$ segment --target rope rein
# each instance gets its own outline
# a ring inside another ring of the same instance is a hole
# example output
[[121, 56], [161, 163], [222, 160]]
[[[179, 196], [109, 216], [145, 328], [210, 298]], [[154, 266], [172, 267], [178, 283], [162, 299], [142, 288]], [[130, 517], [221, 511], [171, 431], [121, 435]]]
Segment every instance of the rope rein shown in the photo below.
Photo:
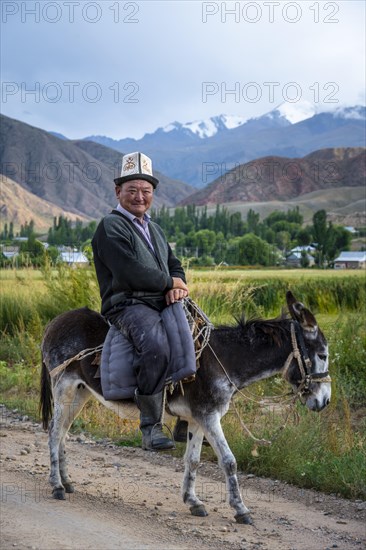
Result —
[[[243, 430], [249, 437], [255, 441], [256, 445], [266, 446], [270, 446], [273, 440], [260, 439], [254, 436], [242, 419], [236, 406], [232, 399], [231, 405], [236, 415]], [[240, 390], [232, 380], [229, 375], [227, 371], [210, 344], [208, 346], [224, 373], [228, 380], [230, 385], [232, 386], [236, 393], [238, 393], [246, 399], [249, 399], [258, 403], [258, 401], [247, 396]]]
[[[302, 396], [309, 391], [310, 384], [313, 382], [319, 383], [326, 382], [331, 382], [331, 378], [328, 373], [311, 374], [311, 362], [304, 348], [303, 355], [299, 349], [296, 335], [295, 322], [292, 321], [290, 326], [291, 332], [291, 342], [293, 350], [289, 354], [281, 371], [284, 379], [290, 383], [288, 379], [288, 371], [293, 359], [297, 360], [301, 376], [300, 384], [294, 397], [286, 401], [289, 402], [289, 409], [284, 424], [278, 428], [271, 440], [261, 439], [256, 438], [250, 431], [241, 418], [233, 400], [231, 404], [237, 416], [243, 430], [255, 441], [256, 445], [269, 446], [278, 436], [279, 432], [283, 430], [286, 426], [291, 413], [295, 414], [295, 406], [297, 399], [301, 399]], [[247, 395], [237, 387], [230, 377], [227, 371], [209, 342], [208, 346], [220, 366], [233, 389], [243, 397], [259, 404], [261, 403], [256, 399]], [[274, 396], [274, 399], [279, 399], [293, 394], [290, 392], [278, 396]], [[273, 398], [265, 398], [269, 400]]]
[[[197, 364], [204, 349], [208, 344], [211, 332], [214, 326], [210, 320], [193, 300], [189, 298], [185, 298], [182, 302], [183, 307], [190, 329], [194, 344]], [[86, 357], [94, 354], [101, 353], [103, 349], [103, 343], [94, 348], [89, 348], [82, 350], [72, 357], [66, 360], [61, 364], [56, 367], [50, 372], [50, 376], [54, 378], [66, 369], [68, 365], [75, 361], [80, 361]]]
[[[296, 326], [293, 320], [290, 325], [292, 350], [288, 356], [281, 371], [284, 379], [290, 383], [287, 375], [294, 358], [297, 362], [301, 376], [295, 396], [290, 392], [270, 397], [263, 397], [260, 402], [255, 395], [245, 388], [249, 395], [240, 390], [232, 380], [224, 366], [209, 342], [211, 332], [214, 326], [210, 320], [193, 300], [186, 298], [181, 302], [189, 325], [194, 344], [197, 364], [199, 368], [199, 360], [203, 351], [207, 346], [220, 366], [232, 388], [245, 399], [259, 404], [264, 401], [280, 400], [284, 403], [289, 403], [288, 410], [284, 424], [277, 429], [271, 440], [261, 439], [255, 437], [243, 421], [233, 400], [231, 401], [231, 405], [238, 419], [242, 429], [255, 442], [255, 446], [269, 446], [278, 436], [279, 432], [285, 428], [291, 413], [295, 414], [298, 421], [298, 415], [294, 408], [297, 400], [302, 398], [308, 392], [311, 383], [332, 382], [328, 372], [311, 374], [311, 362], [309, 358], [300, 333], [296, 334]], [[103, 343], [94, 348], [86, 348], [56, 367], [50, 372], [50, 376], [54, 378], [65, 370], [73, 361], [79, 361], [91, 355], [101, 353], [103, 349]], [[160, 422], [163, 424], [166, 401], [167, 386], [165, 386], [163, 396], [163, 406]], [[184, 395], [183, 384], [180, 380], [181, 395]], [[298, 336], [300, 340], [300, 350], [298, 343]], [[286, 402], [284, 398], [291, 396]]]
[[74, 356], [66, 360], [61, 364], [54, 368], [50, 373], [51, 378], [55, 377], [63, 371], [65, 370], [68, 365], [75, 361], [80, 361], [86, 357], [101, 352], [103, 348], [103, 344], [102, 344], [94, 348], [88, 348], [81, 351]]
[[209, 343], [211, 332], [214, 326], [210, 320], [196, 303], [190, 298], [188, 297], [181, 301], [190, 328], [195, 350], [197, 366], [199, 366], [199, 360], [205, 347], [210, 344]]

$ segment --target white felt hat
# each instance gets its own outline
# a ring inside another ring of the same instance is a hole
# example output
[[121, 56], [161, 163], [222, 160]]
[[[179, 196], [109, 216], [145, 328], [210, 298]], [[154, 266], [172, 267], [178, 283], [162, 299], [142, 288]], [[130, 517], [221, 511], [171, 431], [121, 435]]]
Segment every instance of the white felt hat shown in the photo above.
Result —
[[150, 182], [155, 189], [158, 184], [159, 180], [153, 176], [152, 169], [152, 162], [150, 158], [144, 154], [139, 152], [135, 152], [124, 155], [122, 159], [121, 177], [114, 179], [115, 185], [120, 185], [127, 181], [140, 179]]

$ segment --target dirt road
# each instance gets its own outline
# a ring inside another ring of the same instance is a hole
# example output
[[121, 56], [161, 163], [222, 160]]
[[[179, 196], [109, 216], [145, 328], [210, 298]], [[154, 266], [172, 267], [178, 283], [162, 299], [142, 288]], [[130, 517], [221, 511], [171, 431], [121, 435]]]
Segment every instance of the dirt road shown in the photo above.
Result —
[[237, 525], [233, 519], [233, 512], [225, 501], [225, 487], [220, 469], [216, 464], [204, 463], [200, 467], [197, 485], [199, 495], [205, 502], [210, 515], [206, 518], [193, 517], [182, 501], [180, 491], [183, 468], [182, 459], [166, 455], [145, 452], [139, 449], [117, 447], [108, 442], [96, 442], [81, 436], [72, 436], [67, 444], [70, 472], [77, 490], [63, 501], [52, 500], [48, 479], [48, 456], [47, 437], [39, 425], [2, 408], [0, 448], [1, 484], [1, 520], [0, 549], [6, 550], [15, 548], [41, 550], [75, 549], [110, 550], [114, 549], [135, 550], [231, 549], [254, 550], [293, 550], [360, 549], [366, 547], [366, 503], [359, 501], [354, 502], [308, 490], [302, 490], [277, 481], [239, 474], [240, 484], [247, 506], [251, 508], [254, 526]]

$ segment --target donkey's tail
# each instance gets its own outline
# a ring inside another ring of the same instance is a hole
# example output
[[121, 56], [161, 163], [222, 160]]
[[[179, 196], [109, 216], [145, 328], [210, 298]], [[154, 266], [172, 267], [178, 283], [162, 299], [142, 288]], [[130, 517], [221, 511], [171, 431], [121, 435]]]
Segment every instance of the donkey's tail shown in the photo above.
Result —
[[52, 416], [53, 402], [51, 380], [49, 372], [43, 360], [42, 361], [42, 365], [40, 391], [40, 400], [39, 407], [42, 419], [42, 423], [44, 430], [48, 429], [49, 422]]

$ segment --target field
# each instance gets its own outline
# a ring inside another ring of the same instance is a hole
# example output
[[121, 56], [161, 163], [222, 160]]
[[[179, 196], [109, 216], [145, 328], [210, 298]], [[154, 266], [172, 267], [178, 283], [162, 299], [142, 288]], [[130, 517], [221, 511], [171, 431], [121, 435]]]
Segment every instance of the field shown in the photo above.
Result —
[[[244, 313], [249, 316], [273, 317], [279, 315], [285, 304], [285, 293], [288, 288], [313, 311], [328, 339], [330, 347], [330, 369], [333, 381], [331, 405], [322, 414], [311, 413], [299, 405], [283, 430], [279, 429], [288, 413], [285, 405], [264, 404], [263, 397], [284, 393], [286, 387], [281, 379], [275, 379], [252, 386], [247, 399], [237, 398], [236, 403], [247, 426], [258, 437], [275, 438], [271, 447], [255, 448], [252, 440], [243, 435], [234, 412], [230, 410], [224, 421], [225, 432], [242, 470], [287, 481], [303, 487], [309, 487], [354, 498], [366, 498], [366, 470], [365, 459], [366, 427], [365, 423], [366, 381], [365, 276], [361, 271], [273, 270], [231, 269], [193, 270], [186, 266], [191, 295], [215, 324], [232, 323]], [[0, 271], [1, 298], [0, 321], [2, 336], [0, 347], [0, 381], [1, 401], [11, 407], [37, 418], [40, 355], [39, 345], [46, 322], [62, 311], [86, 305], [99, 310], [99, 299], [94, 274], [91, 270], [63, 268], [57, 271]], [[136, 423], [119, 419], [92, 401], [72, 426], [75, 431], [85, 430], [95, 437], [110, 437], [124, 445], [138, 445], [140, 441]], [[205, 449], [203, 455], [210, 459], [214, 459], [211, 449]], [[180, 444], [176, 453], [184, 452], [184, 446]]]

